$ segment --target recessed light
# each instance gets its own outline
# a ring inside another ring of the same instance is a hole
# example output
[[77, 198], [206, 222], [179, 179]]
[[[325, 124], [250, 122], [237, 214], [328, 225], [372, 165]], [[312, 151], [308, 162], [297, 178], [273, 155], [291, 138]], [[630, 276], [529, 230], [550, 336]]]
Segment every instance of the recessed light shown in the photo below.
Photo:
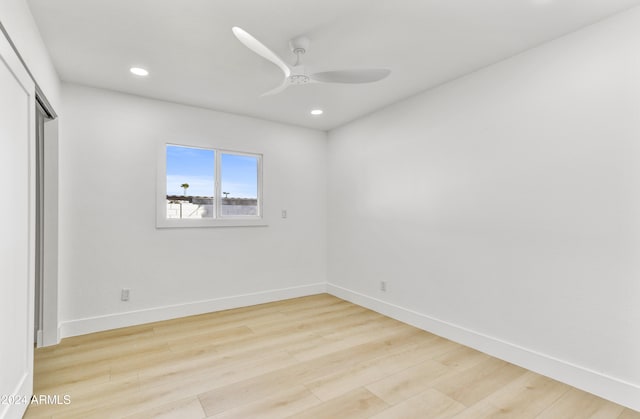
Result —
[[135, 75], [140, 76], [148, 76], [149, 72], [146, 69], [138, 67], [132, 67], [131, 69], [130, 67], [130, 72]]
[[323, 110], [321, 109], [314, 109], [310, 111], [311, 115], [318, 116], [323, 114]]

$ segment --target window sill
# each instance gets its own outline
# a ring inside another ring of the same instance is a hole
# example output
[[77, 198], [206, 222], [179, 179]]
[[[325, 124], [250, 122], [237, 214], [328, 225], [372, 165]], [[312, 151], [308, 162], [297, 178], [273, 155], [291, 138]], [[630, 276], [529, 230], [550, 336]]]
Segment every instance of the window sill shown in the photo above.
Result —
[[268, 226], [267, 222], [262, 218], [250, 218], [246, 219], [240, 218], [227, 218], [223, 219], [158, 219], [155, 227], [159, 229], [170, 228], [194, 228], [239, 227], [264, 227]]

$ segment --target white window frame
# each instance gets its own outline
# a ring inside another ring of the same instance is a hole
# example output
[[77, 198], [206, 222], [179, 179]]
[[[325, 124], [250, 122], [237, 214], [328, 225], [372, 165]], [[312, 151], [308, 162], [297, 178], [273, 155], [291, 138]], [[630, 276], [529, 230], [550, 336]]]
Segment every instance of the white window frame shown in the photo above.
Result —
[[[224, 149], [201, 144], [187, 144], [183, 142], [163, 142], [158, 150], [157, 165], [157, 177], [156, 228], [193, 228], [216, 227], [239, 227], [262, 226], [267, 225], [264, 215], [263, 180], [263, 154]], [[167, 218], [167, 207], [166, 200], [167, 186], [166, 163], [166, 150], [169, 145], [181, 147], [189, 147], [210, 150], [214, 152], [214, 178], [214, 218], [186, 219]], [[258, 158], [257, 177], [257, 209], [258, 215], [254, 216], [221, 216], [221, 172], [221, 154], [230, 154]]]

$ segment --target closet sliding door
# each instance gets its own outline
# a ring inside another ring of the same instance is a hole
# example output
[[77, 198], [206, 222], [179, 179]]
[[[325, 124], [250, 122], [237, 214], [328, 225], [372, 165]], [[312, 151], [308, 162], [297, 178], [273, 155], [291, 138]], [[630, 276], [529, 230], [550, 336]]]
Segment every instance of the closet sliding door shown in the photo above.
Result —
[[32, 80], [4, 34], [0, 31], [0, 395], [3, 399], [0, 404], [0, 418], [21, 418], [28, 405], [33, 387], [34, 274], [35, 194], [35, 136], [35, 88]]

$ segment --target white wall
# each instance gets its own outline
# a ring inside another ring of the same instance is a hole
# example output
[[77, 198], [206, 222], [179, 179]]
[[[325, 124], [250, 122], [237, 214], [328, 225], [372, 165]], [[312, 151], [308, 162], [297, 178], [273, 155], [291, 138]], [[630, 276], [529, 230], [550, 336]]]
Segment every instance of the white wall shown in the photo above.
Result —
[[[283, 125], [261, 120], [147, 99], [103, 90], [63, 84], [64, 119], [60, 140], [60, 299], [63, 336], [125, 325], [324, 291], [326, 278], [326, 133]], [[166, 141], [176, 142], [205, 141], [218, 148], [263, 153], [265, 215], [269, 221], [268, 227], [155, 229], [157, 148]], [[131, 300], [127, 303], [120, 302], [120, 288], [131, 288]], [[280, 219], [281, 209], [288, 209], [288, 218]]]
[[[479, 348], [640, 410], [640, 9], [636, 9], [390, 107], [329, 133], [329, 263], [329, 291]], [[387, 281], [387, 292], [379, 291], [380, 281]]]

